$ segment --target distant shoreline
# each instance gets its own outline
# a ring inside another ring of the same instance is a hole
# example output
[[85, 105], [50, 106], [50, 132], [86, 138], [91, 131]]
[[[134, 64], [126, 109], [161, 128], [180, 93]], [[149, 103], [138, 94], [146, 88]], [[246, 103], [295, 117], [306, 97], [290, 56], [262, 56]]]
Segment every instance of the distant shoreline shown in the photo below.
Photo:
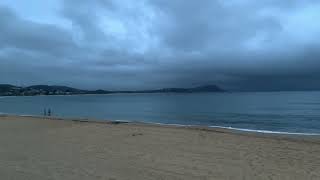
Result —
[[119, 95], [142, 94], [203, 94], [210, 93], [214, 94], [227, 93], [231, 93], [229, 92], [201, 92], [193, 93], [185, 92], [181, 93], [171, 92], [155, 92], [151, 93], [145, 92], [135, 92], [125, 93], [118, 92], [120, 93], [115, 93], [97, 94], [78, 94], [60, 95], [28, 95], [10, 96], [6, 96], [0, 95], [0, 99], [2, 97], [37, 97], [42, 96], [49, 97], [66, 96], [89, 96], [106, 95]]
[[215, 85], [208, 85], [200, 86], [192, 88], [168, 88], [149, 90], [124, 90], [120, 91], [100, 90], [102, 89], [94, 90], [85, 90], [64, 86], [37, 85], [25, 87], [21, 87], [8, 84], [0, 84], [0, 95], [5, 96], [25, 96], [48, 95], [66, 95], [99, 94], [105, 94], [128, 93], [190, 93], [213, 92], [224, 92], [226, 91]]

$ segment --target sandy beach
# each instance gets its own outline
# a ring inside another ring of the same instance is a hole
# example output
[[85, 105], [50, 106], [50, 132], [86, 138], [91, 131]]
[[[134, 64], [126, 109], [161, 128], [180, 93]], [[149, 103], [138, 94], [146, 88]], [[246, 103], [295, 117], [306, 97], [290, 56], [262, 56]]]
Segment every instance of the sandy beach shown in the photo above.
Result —
[[2, 180], [59, 180], [63, 179], [72, 180], [124, 180], [161, 179], [165, 180], [178, 179], [184, 180], [209, 179], [274, 180], [291, 180], [320, 179], [320, 138], [315, 136], [310, 137], [255, 134], [220, 129], [193, 127], [178, 127], [142, 124], [124, 124], [73, 121], [69, 120], [49, 119], [32, 117], [0, 116], [0, 175]]

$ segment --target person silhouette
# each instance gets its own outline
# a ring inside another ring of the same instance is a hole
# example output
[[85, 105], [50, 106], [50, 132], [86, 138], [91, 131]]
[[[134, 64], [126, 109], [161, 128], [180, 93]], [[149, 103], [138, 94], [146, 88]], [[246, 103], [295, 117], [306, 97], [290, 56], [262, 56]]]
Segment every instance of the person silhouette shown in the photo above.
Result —
[[49, 107], [48, 112], [48, 116], [51, 116], [51, 109]]

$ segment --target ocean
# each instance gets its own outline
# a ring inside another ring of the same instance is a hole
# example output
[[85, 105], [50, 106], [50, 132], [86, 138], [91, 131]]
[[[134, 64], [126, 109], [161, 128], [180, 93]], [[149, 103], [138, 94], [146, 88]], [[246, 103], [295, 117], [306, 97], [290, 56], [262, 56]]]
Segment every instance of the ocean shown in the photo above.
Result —
[[203, 93], [181, 94], [167, 93], [169, 94], [126, 94], [92, 95], [56, 96], [11, 97], [0, 97], [0, 112], [4, 114], [31, 115], [43, 115], [44, 109], [50, 108], [53, 116], [69, 118], [86, 118], [102, 120], [118, 120], [164, 124], [187, 125], [195, 125], [219, 127], [269, 133], [285, 133], [320, 134], [320, 92], [238, 92], [236, 93]]

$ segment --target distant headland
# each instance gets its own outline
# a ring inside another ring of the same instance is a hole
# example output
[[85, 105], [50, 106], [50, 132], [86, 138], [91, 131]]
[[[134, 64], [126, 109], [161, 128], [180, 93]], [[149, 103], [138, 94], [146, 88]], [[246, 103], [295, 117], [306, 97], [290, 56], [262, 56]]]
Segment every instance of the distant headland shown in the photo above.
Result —
[[190, 93], [213, 92], [225, 92], [225, 90], [215, 85], [208, 85], [200, 86], [192, 88], [167, 88], [152, 90], [130, 91], [131, 90], [125, 91], [119, 91], [97, 90], [83, 90], [65, 86], [57, 86], [41, 85], [37, 85], [25, 87], [21, 87], [8, 84], [0, 84], [0, 96], [26, 96], [49, 95], [70, 95], [93, 94], [104, 94], [127, 93]]

